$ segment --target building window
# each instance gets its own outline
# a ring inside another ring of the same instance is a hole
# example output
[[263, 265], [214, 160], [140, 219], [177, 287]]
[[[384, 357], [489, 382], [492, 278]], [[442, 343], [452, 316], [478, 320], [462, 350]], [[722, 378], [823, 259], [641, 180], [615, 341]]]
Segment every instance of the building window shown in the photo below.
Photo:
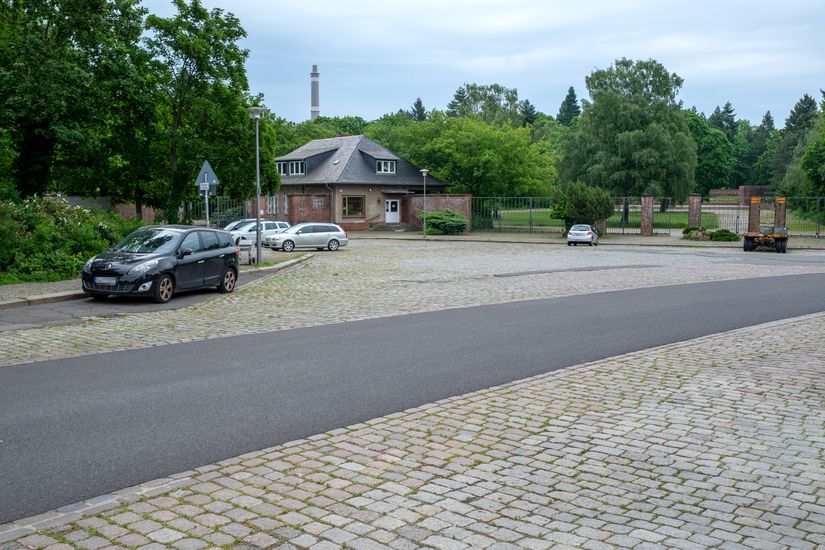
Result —
[[364, 217], [364, 212], [365, 196], [343, 196], [342, 209], [342, 213], [343, 217]]
[[376, 173], [383, 174], [396, 174], [396, 161], [380, 160], [376, 162]]
[[278, 174], [283, 176], [288, 175], [288, 163], [286, 162], [277, 162], [277, 170]]
[[274, 196], [266, 196], [266, 213], [269, 215], [278, 215], [278, 195]]
[[289, 175], [301, 175], [305, 174], [305, 161], [289, 161]]

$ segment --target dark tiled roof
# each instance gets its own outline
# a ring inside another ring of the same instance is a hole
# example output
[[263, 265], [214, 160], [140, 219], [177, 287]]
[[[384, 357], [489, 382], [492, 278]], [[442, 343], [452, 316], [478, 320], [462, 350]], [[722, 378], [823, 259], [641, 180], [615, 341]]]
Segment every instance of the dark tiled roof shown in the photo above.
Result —
[[[302, 176], [282, 176], [282, 184], [287, 185], [331, 184], [361, 184], [380, 185], [390, 187], [415, 187], [423, 185], [423, 178], [419, 169], [382, 146], [361, 135], [323, 139], [312, 141], [286, 155], [276, 157], [276, 161], [306, 160], [307, 173]], [[396, 174], [376, 174], [376, 160], [396, 160]], [[426, 185], [436, 187], [444, 187], [446, 183], [429, 176]]]

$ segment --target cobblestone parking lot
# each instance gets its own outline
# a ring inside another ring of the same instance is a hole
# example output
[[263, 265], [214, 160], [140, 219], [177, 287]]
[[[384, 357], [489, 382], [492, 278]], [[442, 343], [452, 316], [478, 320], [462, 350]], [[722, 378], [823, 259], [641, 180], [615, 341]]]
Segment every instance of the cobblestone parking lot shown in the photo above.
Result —
[[[825, 547], [825, 319], [819, 314], [728, 332], [594, 362], [449, 399], [181, 473], [0, 528], [0, 548], [86, 548], [376, 548], [814, 548]], [[77, 324], [0, 333], [0, 363], [7, 364], [208, 338], [493, 303], [671, 284], [825, 272], [825, 252], [795, 252], [785, 255], [747, 255], [735, 249], [568, 248], [533, 244], [356, 240], [344, 251], [317, 253], [310, 262], [184, 309], [85, 320]]]

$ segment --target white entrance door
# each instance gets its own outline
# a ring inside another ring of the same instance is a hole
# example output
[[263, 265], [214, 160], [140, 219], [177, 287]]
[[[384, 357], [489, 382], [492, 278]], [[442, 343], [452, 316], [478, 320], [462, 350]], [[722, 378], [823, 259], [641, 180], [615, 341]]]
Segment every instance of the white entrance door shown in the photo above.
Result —
[[400, 221], [399, 200], [390, 199], [385, 201], [385, 223], [399, 223]]

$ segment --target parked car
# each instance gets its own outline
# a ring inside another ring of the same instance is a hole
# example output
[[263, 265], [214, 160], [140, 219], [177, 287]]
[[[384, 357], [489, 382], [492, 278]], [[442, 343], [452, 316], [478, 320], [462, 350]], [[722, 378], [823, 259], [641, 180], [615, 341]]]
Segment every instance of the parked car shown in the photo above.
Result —
[[177, 291], [213, 287], [224, 293], [231, 293], [237, 284], [240, 249], [233, 244], [230, 233], [220, 230], [178, 225], [163, 226], [148, 226], [137, 229], [107, 251], [88, 260], [82, 269], [82, 290], [94, 298], [104, 298], [110, 295], [139, 295], [150, 296], [156, 303], [167, 303]]
[[243, 225], [246, 225], [253, 222], [255, 222], [258, 220], [255, 218], [249, 218], [245, 219], [242, 219], [231, 222], [224, 227], [223, 230], [228, 231], [232, 231], [238, 229]]
[[275, 250], [279, 249], [289, 253], [296, 248], [315, 248], [320, 251], [326, 248], [333, 251], [348, 244], [348, 238], [346, 233], [340, 226], [329, 223], [302, 223], [291, 227], [283, 232], [268, 236], [262, 244]]
[[[231, 232], [234, 242], [239, 245], [246, 245], [255, 244], [256, 240], [256, 220], [252, 220], [252, 222], [242, 225]], [[264, 238], [273, 234], [281, 232], [289, 228], [290, 224], [284, 221], [267, 221], [262, 220], [261, 225], [261, 233], [262, 243], [264, 242]]]
[[590, 246], [598, 246], [598, 235], [596, 229], [590, 225], [582, 224], [575, 224], [567, 231], [567, 243], [569, 247], [581, 243], [586, 243]]

